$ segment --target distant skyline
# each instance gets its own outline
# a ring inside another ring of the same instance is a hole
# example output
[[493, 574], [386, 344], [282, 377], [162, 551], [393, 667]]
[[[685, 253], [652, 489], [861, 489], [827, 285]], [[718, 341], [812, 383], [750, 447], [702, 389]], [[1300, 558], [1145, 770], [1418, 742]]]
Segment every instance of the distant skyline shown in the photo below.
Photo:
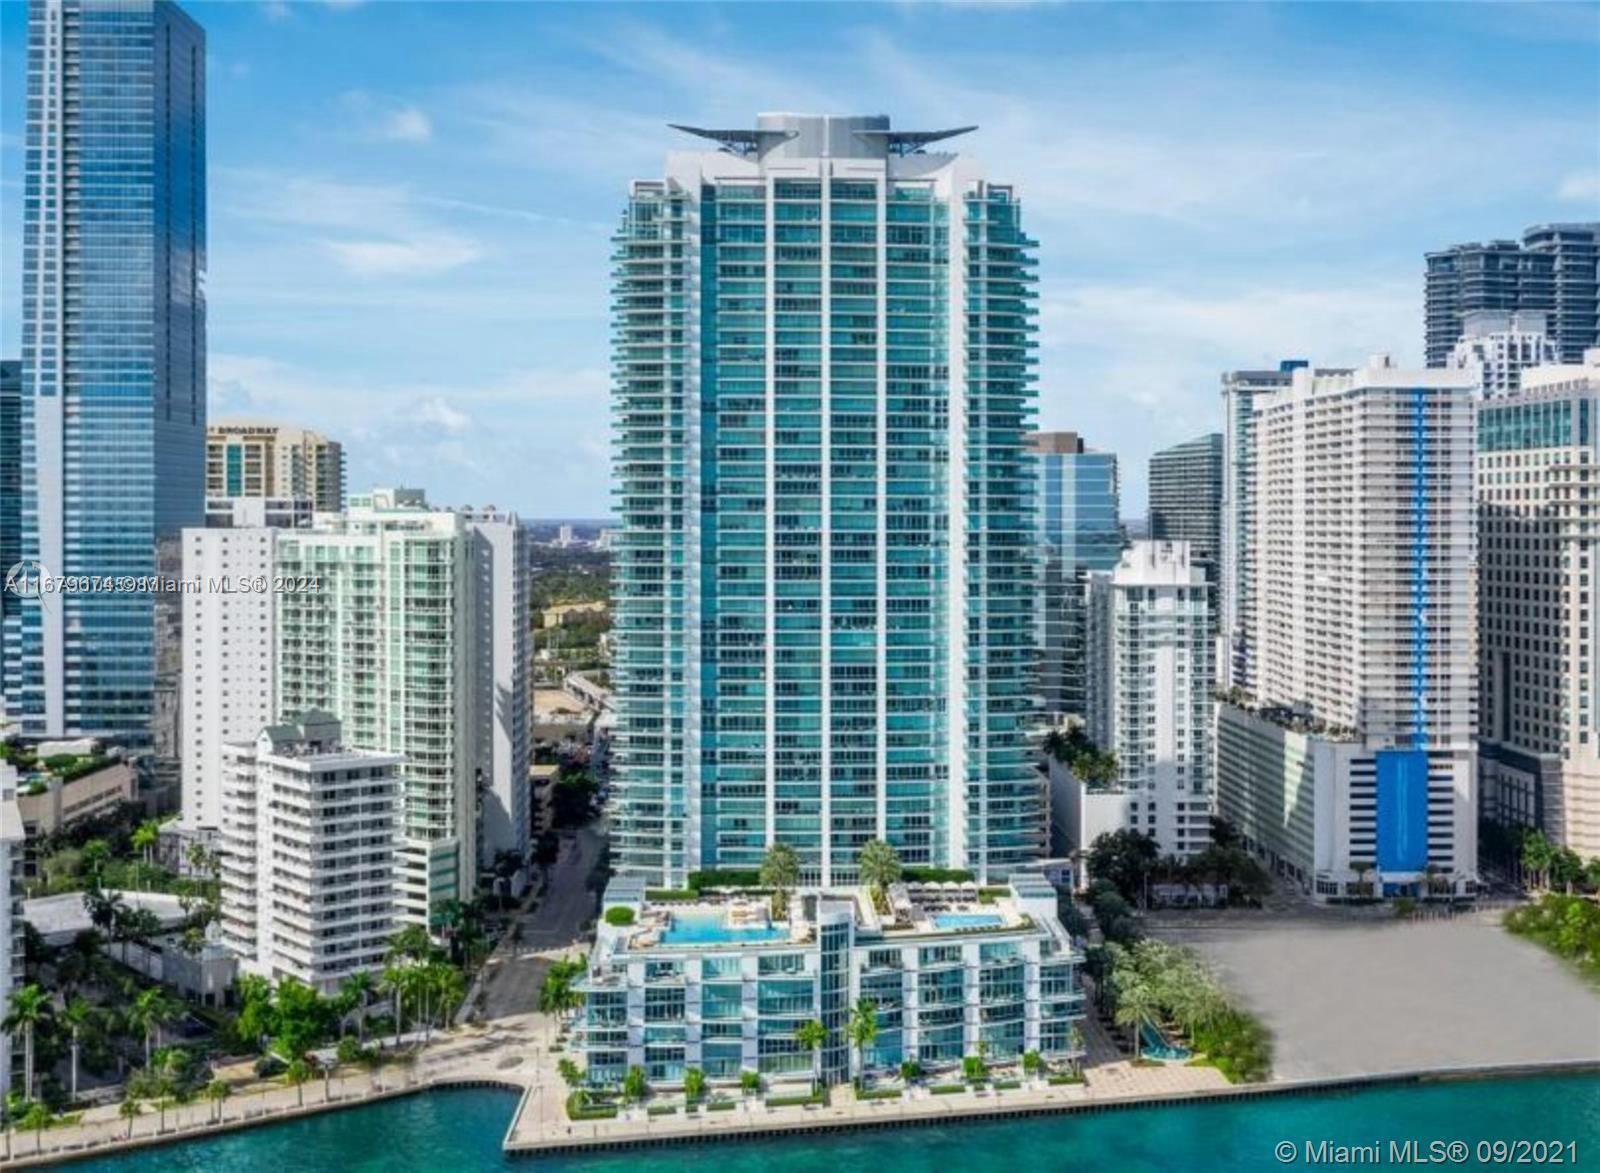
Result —
[[[538, 518], [609, 516], [608, 242], [631, 178], [660, 174], [665, 152], [693, 145], [664, 124], [745, 125], [762, 109], [887, 113], [903, 127], [978, 124], [958, 146], [1019, 187], [1030, 232], [1041, 240], [1041, 427], [1073, 430], [1121, 458], [1125, 516], [1142, 515], [1149, 453], [1221, 427], [1219, 373], [1296, 356], [1336, 365], [1382, 350], [1421, 364], [1423, 252], [1461, 241], [1518, 236], [1532, 222], [1600, 219], [1600, 4], [1021, 5], [638, 5], [308, 0], [302, 3], [185, 3], [208, 34], [210, 414], [255, 414], [320, 429], [347, 444], [350, 488], [414, 483], [440, 503], [492, 503]], [[0, 3], [0, 290], [0, 354], [18, 353], [25, 4]]]

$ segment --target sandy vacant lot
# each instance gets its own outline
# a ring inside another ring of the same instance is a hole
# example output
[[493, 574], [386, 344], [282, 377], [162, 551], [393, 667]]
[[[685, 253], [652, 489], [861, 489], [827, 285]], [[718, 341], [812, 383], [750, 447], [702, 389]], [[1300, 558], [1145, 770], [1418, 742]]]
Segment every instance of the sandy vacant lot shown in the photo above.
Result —
[[1357, 1074], [1489, 1064], [1600, 1058], [1600, 994], [1542, 949], [1504, 931], [1494, 913], [1420, 923], [1348, 920], [1310, 910], [1295, 913], [1201, 914], [1162, 917], [1151, 926], [1155, 936], [1195, 946], [1217, 969], [1222, 979], [1275, 1031], [1275, 1073], [1281, 1079], [1324, 1078]]

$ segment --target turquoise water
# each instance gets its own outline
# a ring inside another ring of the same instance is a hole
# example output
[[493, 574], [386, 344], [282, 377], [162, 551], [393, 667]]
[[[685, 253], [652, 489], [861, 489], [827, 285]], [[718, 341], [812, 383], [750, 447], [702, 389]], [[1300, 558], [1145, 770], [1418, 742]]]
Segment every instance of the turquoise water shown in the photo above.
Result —
[[987, 913], [944, 913], [933, 915], [935, 927], [942, 929], [988, 928], [1001, 926], [1004, 922], [1000, 915]]
[[1154, 1025], [1147, 1021], [1141, 1024], [1142, 1050], [1143, 1057], [1163, 1061], [1180, 1061], [1189, 1059], [1192, 1053], [1189, 1049], [1172, 1044]]
[[733, 927], [728, 924], [725, 913], [716, 911], [708, 913], [672, 913], [669, 926], [662, 936], [663, 944], [714, 944], [774, 940], [786, 937], [788, 932], [784, 927], [762, 926]]
[[[517, 1099], [513, 1093], [473, 1089], [442, 1091], [72, 1167], [109, 1173], [464, 1173], [512, 1169], [530, 1173], [701, 1173], [713, 1163], [719, 1173], [844, 1173], [853, 1170], [942, 1173], [1014, 1173], [1021, 1163], [1038, 1170], [1099, 1169], [1121, 1173], [1215, 1173], [1307, 1167], [1304, 1161], [1281, 1165], [1273, 1154], [1277, 1143], [1381, 1144], [1385, 1159], [1364, 1168], [1399, 1168], [1386, 1159], [1389, 1140], [1484, 1141], [1534, 1139], [1576, 1142], [1576, 1169], [1600, 1168], [1600, 1076], [1588, 1075], [1405, 1086], [1328, 1095], [1269, 1097], [1247, 1101], [1033, 1118], [1018, 1121], [854, 1132], [808, 1138], [636, 1150], [578, 1158], [506, 1158], [498, 1148]], [[1487, 1168], [1470, 1159], [1454, 1168]]]

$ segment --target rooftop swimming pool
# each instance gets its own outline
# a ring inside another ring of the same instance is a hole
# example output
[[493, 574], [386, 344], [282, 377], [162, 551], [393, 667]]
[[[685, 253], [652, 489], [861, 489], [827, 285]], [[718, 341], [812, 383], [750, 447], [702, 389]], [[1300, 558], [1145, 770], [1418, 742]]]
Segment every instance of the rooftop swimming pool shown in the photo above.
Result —
[[998, 913], [941, 913], [933, 915], [933, 924], [940, 929], [952, 930], [1001, 927], [1004, 923], [1004, 918]]
[[788, 935], [787, 927], [767, 925], [735, 926], [729, 924], [726, 913], [718, 910], [690, 912], [675, 912], [671, 914], [669, 926], [662, 935], [661, 942], [666, 945], [747, 943], [785, 939]]

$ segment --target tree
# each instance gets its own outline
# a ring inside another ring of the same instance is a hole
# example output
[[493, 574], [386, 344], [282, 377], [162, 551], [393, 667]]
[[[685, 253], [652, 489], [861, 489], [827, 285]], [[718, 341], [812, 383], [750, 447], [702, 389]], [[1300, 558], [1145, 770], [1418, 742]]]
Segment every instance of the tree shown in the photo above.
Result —
[[1120, 971], [1115, 975], [1114, 986], [1115, 1008], [1112, 1019], [1116, 1025], [1130, 1029], [1133, 1035], [1135, 1060], [1142, 1057], [1143, 1026], [1159, 1009], [1154, 993], [1150, 986], [1136, 974], [1125, 976]]
[[692, 1104], [697, 1102], [703, 1097], [706, 1086], [706, 1078], [704, 1073], [699, 1067], [690, 1067], [685, 1070], [684, 1077], [684, 1092], [687, 1103]]
[[[358, 1011], [358, 1036], [363, 1046], [366, 1041], [365, 1030], [370, 1002], [377, 989], [377, 981], [370, 971], [362, 970], [348, 976], [340, 983], [340, 1004], [348, 1004], [347, 1015], [351, 1009]], [[341, 1030], [343, 1020], [341, 1016]]]
[[863, 844], [859, 857], [859, 868], [861, 880], [880, 894], [902, 877], [902, 862], [893, 847], [883, 840], [873, 839]]
[[41, 1102], [35, 1101], [30, 1103], [18, 1123], [19, 1129], [36, 1131], [36, 1147], [42, 1150], [42, 1132], [54, 1122], [54, 1116], [48, 1106]]
[[104, 839], [96, 838], [86, 842], [81, 849], [80, 862], [91, 878], [92, 890], [100, 889], [103, 869], [112, 856], [110, 845]]
[[1037, 1050], [1030, 1049], [1024, 1052], [1021, 1063], [1023, 1071], [1030, 1076], [1036, 1076], [1042, 1068], [1043, 1062], [1041, 1055]]
[[761, 1077], [758, 1071], [750, 1070], [742, 1070], [740, 1076], [740, 1087], [742, 1092], [747, 1095], [760, 1092], [761, 1087]]
[[825, 1026], [818, 1020], [810, 1020], [800, 1024], [795, 1033], [796, 1042], [810, 1052], [813, 1058], [813, 1084], [814, 1088], [821, 1084], [821, 1066], [820, 1053], [827, 1040], [828, 1032]]
[[1358, 878], [1358, 883], [1364, 895], [1370, 895], [1371, 891], [1366, 877], [1374, 868], [1373, 861], [1362, 859], [1351, 859], [1349, 866], [1356, 874]]
[[150, 1066], [152, 1053], [152, 1039], [159, 1043], [162, 1028], [181, 1018], [185, 1011], [184, 1005], [174, 999], [159, 987], [152, 987], [144, 990], [137, 996], [128, 1011], [129, 1024], [143, 1034], [146, 1066]]
[[1136, 904], [1142, 903], [1147, 880], [1154, 867], [1159, 854], [1158, 844], [1154, 838], [1131, 828], [1098, 835], [1091, 845], [1087, 861], [1087, 870], [1092, 877], [1109, 882], [1125, 900]]
[[296, 1088], [298, 1105], [303, 1107], [303, 1086], [314, 1074], [311, 1063], [302, 1056], [298, 1056], [289, 1061], [283, 1075], [284, 1082], [288, 1085]]
[[762, 862], [759, 875], [762, 886], [774, 889], [773, 912], [775, 918], [782, 919], [787, 913], [788, 893], [799, 883], [799, 859], [793, 848], [781, 842], [775, 842], [768, 847]]
[[585, 1082], [585, 1074], [572, 1059], [564, 1056], [557, 1063], [558, 1072], [564, 1083], [571, 1089], [576, 1089]]
[[648, 1093], [648, 1085], [645, 1073], [642, 1067], [636, 1065], [629, 1068], [622, 1083], [622, 1092], [624, 1099], [630, 1102], [637, 1102], [643, 1100]]
[[205, 1097], [212, 1107], [212, 1118], [213, 1122], [220, 1120], [223, 1102], [231, 1095], [231, 1085], [225, 1080], [218, 1078], [214, 1078], [206, 1086], [204, 1090]]
[[31, 1100], [35, 1094], [34, 1075], [35, 1032], [48, 1023], [53, 1016], [53, 1005], [50, 995], [38, 984], [28, 984], [12, 992], [9, 1011], [0, 1023], [0, 1028], [13, 1035], [20, 1033], [24, 1039], [24, 1095]]
[[83, 1036], [97, 1029], [100, 1022], [100, 1014], [95, 1006], [82, 997], [74, 997], [68, 1002], [61, 1015], [63, 1022], [69, 1027], [71, 1040], [70, 1099], [75, 1102], [78, 1097], [78, 1083], [80, 1050]]
[[876, 1042], [878, 1035], [877, 1005], [874, 999], [865, 996], [858, 999], [850, 1011], [847, 1027], [847, 1035], [856, 1052], [858, 1078], [865, 1075], [864, 1050]]
[[158, 820], [150, 819], [140, 824], [134, 831], [131, 837], [131, 846], [141, 852], [142, 861], [148, 867], [153, 865], [154, 850], [159, 841], [160, 824]]
[[1555, 850], [1543, 833], [1535, 829], [1529, 829], [1525, 834], [1522, 842], [1521, 863], [1524, 872], [1532, 877], [1536, 888], [1548, 888], [1547, 877], [1555, 857]]
[[131, 1139], [134, 1121], [142, 1112], [141, 1104], [137, 1097], [130, 1093], [125, 1095], [119, 1106], [119, 1114], [127, 1123], [127, 1138]]

